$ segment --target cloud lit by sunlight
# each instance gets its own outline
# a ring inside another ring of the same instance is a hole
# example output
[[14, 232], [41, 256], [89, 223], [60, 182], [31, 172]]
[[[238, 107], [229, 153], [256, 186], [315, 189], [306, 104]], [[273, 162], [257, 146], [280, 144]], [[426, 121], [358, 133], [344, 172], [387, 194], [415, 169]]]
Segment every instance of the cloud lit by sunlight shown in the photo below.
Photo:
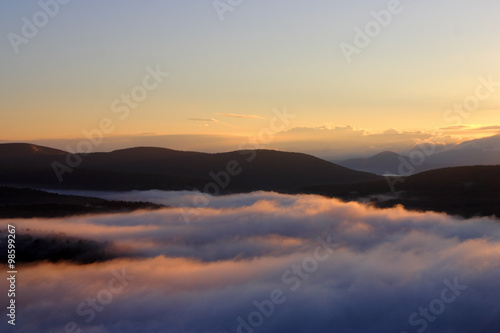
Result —
[[[422, 326], [409, 323], [409, 316], [439, 297], [446, 281], [457, 281], [468, 288], [433, 322], [428, 322], [430, 332], [447, 326], [454, 332], [475, 332], [500, 327], [495, 321], [500, 312], [496, 296], [499, 292], [500, 222], [491, 218], [458, 219], [444, 214], [411, 212], [399, 207], [382, 210], [355, 203], [348, 203], [317, 196], [292, 196], [266, 192], [251, 193], [212, 198], [206, 208], [191, 207], [195, 193], [185, 192], [137, 191], [129, 193], [113, 193], [100, 196], [146, 200], [179, 206], [156, 211], [49, 219], [8, 220], [1, 223], [15, 223], [20, 232], [36, 235], [65, 233], [65, 237], [75, 237], [105, 242], [112, 248], [122, 250], [117, 258], [87, 265], [39, 262], [20, 268], [23, 277], [19, 281], [19, 317], [30, 324], [31, 331], [61, 330], [68, 321], [75, 321], [84, 332], [246, 332], [236, 319], [241, 318], [248, 322], [248, 315], [256, 311], [255, 302], [264, 302], [273, 290], [280, 289], [287, 300], [278, 305], [258, 328], [258, 332], [283, 332], [291, 330], [309, 332], [415, 332]], [[94, 297], [122, 270], [134, 278], [89, 324], [85, 321], [90, 315], [78, 315], [75, 309], [89, 297]], [[308, 271], [294, 271], [294, 267], [308, 267], [319, 247], [325, 259]], [[181, 212], [193, 209], [190, 223], [185, 223]]]

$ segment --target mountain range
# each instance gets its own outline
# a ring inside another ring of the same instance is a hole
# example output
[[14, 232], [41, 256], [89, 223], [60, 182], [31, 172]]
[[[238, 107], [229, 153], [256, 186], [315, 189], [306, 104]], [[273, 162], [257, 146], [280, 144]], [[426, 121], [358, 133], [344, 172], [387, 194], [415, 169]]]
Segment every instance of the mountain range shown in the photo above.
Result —
[[[500, 166], [474, 166], [443, 168], [423, 172], [407, 177], [384, 177], [371, 173], [353, 170], [306, 154], [266, 150], [246, 150], [214, 154], [179, 151], [161, 148], [139, 147], [103, 153], [73, 154], [60, 150], [30, 144], [20, 143], [16, 144], [0, 144], [0, 186], [5, 186], [0, 191], [0, 206], [3, 211], [0, 217], [61, 216], [75, 214], [155, 209], [160, 207], [146, 203], [107, 202], [101, 199], [65, 196], [19, 188], [110, 191], [151, 190], [196, 190], [216, 195], [263, 190], [295, 194], [316, 194], [334, 197], [347, 201], [365, 201], [382, 208], [401, 204], [408, 209], [437, 211], [466, 217], [495, 215], [500, 217]], [[347, 165], [353, 167], [361, 165], [364, 169], [380, 173], [384, 170], [397, 174], [397, 169], [388, 169], [389, 164], [401, 163], [401, 155], [390, 152], [385, 152], [368, 159], [351, 160]], [[466, 144], [453, 152], [458, 156], [471, 148]], [[480, 160], [494, 162], [496, 157]]]
[[0, 144], [0, 184], [14, 186], [61, 189], [114, 190], [120, 191], [157, 189], [162, 190], [198, 190], [216, 194], [260, 190], [288, 191], [307, 186], [327, 184], [356, 183], [381, 179], [381, 177], [370, 173], [355, 171], [306, 154], [266, 150], [246, 150], [215, 154], [179, 151], [161, 148], [145, 147], [132, 148], [103, 153], [92, 153], [85, 155], [78, 155], [59, 150], [30, 144]]
[[406, 176], [429, 170], [450, 167], [477, 165], [500, 165], [500, 135], [466, 141], [440, 151], [432, 152], [428, 147], [422, 146], [416, 146], [412, 151], [400, 154], [388, 151], [382, 152], [366, 158], [354, 158], [335, 162], [340, 165], [355, 170], [372, 173], [380, 175], [399, 175]]

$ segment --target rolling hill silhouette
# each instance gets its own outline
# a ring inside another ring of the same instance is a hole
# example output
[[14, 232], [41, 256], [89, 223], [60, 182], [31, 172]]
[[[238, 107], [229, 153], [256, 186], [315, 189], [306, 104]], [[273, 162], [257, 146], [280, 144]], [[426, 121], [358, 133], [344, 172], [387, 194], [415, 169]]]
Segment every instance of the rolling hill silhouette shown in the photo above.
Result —
[[15, 188], [0, 186], [0, 219], [5, 218], [25, 218], [42, 217], [46, 218], [63, 217], [77, 215], [107, 213], [130, 212], [135, 210], [144, 209], [150, 210], [155, 209], [164, 208], [164, 206], [146, 202], [112, 201], [91, 197], [68, 195], [62, 195], [39, 190], [24, 188]]
[[[30, 144], [0, 144], [0, 185], [37, 188], [128, 191], [133, 190], [198, 190], [216, 194], [226, 194], [262, 190], [289, 193], [309, 193], [335, 197], [345, 200], [368, 200], [378, 207], [391, 207], [400, 203], [409, 209], [438, 211], [467, 217], [496, 215], [500, 217], [500, 166], [476, 166], [445, 168], [422, 172], [405, 178], [385, 178], [369, 173], [357, 171], [305, 154], [269, 150], [241, 151], [214, 154], [171, 150], [162, 148], [142, 147], [126, 149], [105, 153], [92, 153], [81, 157], [63, 151]], [[40, 207], [33, 206], [35, 202], [45, 205], [48, 214], [67, 214], [72, 211], [86, 211], [80, 202], [66, 202], [77, 199], [73, 198], [43, 196], [35, 200], [36, 192], [25, 193], [31, 199], [32, 211], [40, 214]], [[387, 161], [397, 159], [399, 155], [387, 152], [368, 159], [358, 159], [356, 163], [372, 163], [384, 169]], [[52, 167], [55, 162], [62, 165], [79, 158], [81, 162], [64, 175], [60, 183]], [[117, 209], [138, 209], [134, 206], [93, 202], [89, 202], [96, 212]], [[11, 215], [21, 214], [27, 207], [17, 206]], [[5, 201], [11, 195], [3, 191], [0, 196]], [[394, 189], [389, 185], [387, 179], [393, 181]], [[54, 202], [45, 202], [49, 198]]]
[[[0, 184], [15, 186], [24, 186], [44, 188], [103, 190], [146, 190], [150, 189], [173, 190], [206, 190], [206, 185], [210, 183], [217, 184], [222, 193], [261, 190], [285, 191], [313, 185], [356, 183], [380, 179], [381, 177], [368, 173], [355, 171], [306, 154], [267, 150], [241, 151], [214, 154], [179, 151], [161, 148], [143, 147], [126, 149], [105, 153], [92, 153], [85, 156], [78, 156], [59, 150], [28, 144], [0, 144]], [[61, 166], [70, 166], [71, 170], [63, 174], [61, 183], [53, 169], [54, 162]], [[80, 159], [81, 163], [74, 167], [67, 162]]]
[[[295, 193], [308, 193], [340, 198], [349, 201], [358, 200], [363, 197], [371, 200], [374, 205], [381, 208], [390, 207], [400, 204], [411, 210], [444, 212], [466, 217], [479, 216], [495, 216], [500, 217], [500, 166], [466, 166], [431, 170], [404, 178], [389, 178], [377, 181], [347, 185], [337, 184], [309, 187], [301, 189]], [[395, 191], [393, 192], [387, 180], [393, 183]]]

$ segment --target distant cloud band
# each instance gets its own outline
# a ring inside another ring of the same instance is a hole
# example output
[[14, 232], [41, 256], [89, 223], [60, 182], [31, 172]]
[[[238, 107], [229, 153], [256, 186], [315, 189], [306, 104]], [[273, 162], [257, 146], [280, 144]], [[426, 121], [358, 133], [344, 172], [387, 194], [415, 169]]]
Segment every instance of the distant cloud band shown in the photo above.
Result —
[[228, 117], [238, 118], [253, 119], [265, 119], [265, 118], [260, 116], [254, 115], [243, 115], [239, 114], [225, 113], [218, 113], [218, 115]]
[[189, 121], [206, 122], [217, 122], [217, 120], [216, 119], [208, 118], [188, 118]]

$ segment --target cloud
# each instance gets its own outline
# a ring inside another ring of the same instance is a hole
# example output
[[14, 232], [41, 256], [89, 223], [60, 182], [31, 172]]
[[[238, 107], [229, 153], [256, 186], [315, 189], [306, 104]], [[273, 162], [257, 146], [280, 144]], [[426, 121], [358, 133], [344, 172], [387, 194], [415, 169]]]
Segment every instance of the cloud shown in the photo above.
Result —
[[217, 114], [222, 116], [236, 118], [255, 119], [265, 119], [265, 118], [260, 116], [254, 115], [243, 115], [239, 114], [225, 113], [219, 113]]
[[393, 151], [399, 153], [407, 153], [418, 143], [433, 137], [432, 133], [414, 132], [400, 132], [394, 129], [391, 129], [383, 133], [371, 133], [365, 130], [351, 126], [325, 126], [321, 127], [306, 127], [294, 128], [286, 132], [277, 134], [273, 142], [273, 146], [281, 150], [306, 152], [324, 159], [338, 161], [354, 157], [368, 157], [384, 151]]
[[491, 130], [500, 130], [500, 125], [495, 125], [493, 126], [485, 126], [474, 129], [477, 130], [484, 130], [488, 131]]
[[191, 121], [204, 122], [217, 122], [217, 120], [216, 119], [208, 118], [189, 118], [187, 119]]
[[479, 126], [474, 126], [459, 125], [455, 126], [451, 126], [439, 128], [442, 130], [449, 131], [458, 131], [456, 132], [465, 134], [470, 133], [474, 131], [487, 131], [485, 132], [491, 131], [495, 131], [500, 130], [500, 125]]
[[[254, 332], [415, 332], [426, 323], [429, 332], [493, 332], [499, 329], [500, 306], [498, 302], [500, 270], [500, 223], [490, 218], [459, 219], [442, 214], [410, 212], [401, 207], [381, 210], [357, 203], [344, 203], [335, 199], [305, 195], [292, 196], [266, 192], [259, 192], [211, 198], [205, 207], [192, 207], [200, 194], [189, 192], [136, 191], [131, 193], [100, 193], [107, 197], [149, 200], [179, 206], [158, 211], [52, 219], [6, 220], [25, 232], [28, 228], [41, 234], [66, 232], [67, 237], [78, 236], [101, 243], [108, 242], [115, 248], [124, 250], [131, 256], [85, 265], [41, 262], [22, 268], [23, 278], [18, 281], [20, 330], [60, 332], [71, 319], [85, 332], [251, 332], [240, 325], [239, 317], [246, 323], [260, 319]], [[89, 297], [103, 296], [114, 273], [124, 270], [135, 278], [100, 311], [95, 311], [95, 317], [89, 324], [75, 309]], [[467, 286], [455, 296], [448, 291], [444, 294], [455, 299], [447, 303], [438, 301], [449, 283]], [[427, 320], [418, 313], [420, 308], [431, 308], [433, 320]], [[282, 292], [279, 304], [268, 305], [273, 292]], [[418, 324], [410, 325], [409, 318], [415, 313]], [[0, 289], [7, 290], [6, 282], [0, 281]], [[190, 214], [190, 223], [186, 224], [183, 215]]]
[[387, 135], [394, 134], [401, 134], [399, 133], [401, 132], [396, 129], [390, 128], [392, 129], [388, 129], [382, 134], [389, 134]]
[[466, 129], [470, 128], [470, 126], [460, 125], [456, 125], [458, 126], [450, 126], [439, 128], [442, 130], [459, 130]]

